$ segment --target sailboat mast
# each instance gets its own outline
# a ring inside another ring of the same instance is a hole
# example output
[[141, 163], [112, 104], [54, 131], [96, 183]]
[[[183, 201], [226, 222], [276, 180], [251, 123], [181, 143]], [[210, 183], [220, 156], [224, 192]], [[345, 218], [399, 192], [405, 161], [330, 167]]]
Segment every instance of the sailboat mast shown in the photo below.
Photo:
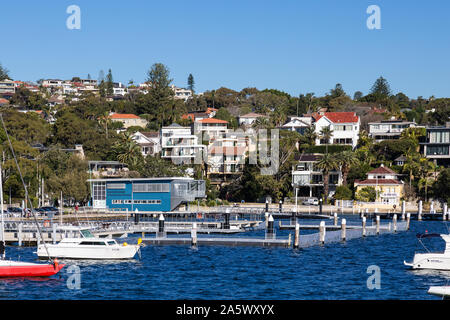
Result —
[[0, 162], [0, 198], [1, 206], [0, 204], [1, 216], [1, 222], [2, 238], [3, 248], [3, 252], [1, 252], [1, 258], [4, 259], [5, 257], [5, 240], [4, 221], [4, 214], [3, 195], [3, 188], [2, 171], [2, 167]]

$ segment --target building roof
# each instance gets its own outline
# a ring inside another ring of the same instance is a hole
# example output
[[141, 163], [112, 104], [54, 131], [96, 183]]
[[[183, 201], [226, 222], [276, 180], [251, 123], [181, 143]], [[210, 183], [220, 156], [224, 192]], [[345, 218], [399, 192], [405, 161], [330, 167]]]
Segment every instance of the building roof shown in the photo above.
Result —
[[370, 174], [382, 174], [399, 175], [396, 172], [390, 169], [383, 166], [381, 166], [367, 173]]
[[266, 117], [268, 117], [264, 115], [251, 112], [251, 113], [246, 114], [241, 116], [238, 117], [240, 118], [253, 118]]
[[215, 154], [234, 155], [243, 155], [245, 152], [245, 147], [234, 147], [230, 146], [230, 147], [219, 146], [217, 147], [213, 147], [210, 152], [210, 154]]
[[207, 119], [202, 119], [197, 122], [199, 122], [203, 124], [228, 124], [228, 121], [218, 119], [210, 118], [205, 118]]
[[114, 119], [140, 119], [140, 117], [136, 115], [132, 114], [120, 114], [116, 113], [111, 115], [110, 114], [109, 118]]
[[315, 114], [312, 115], [315, 120], [316, 121], [317, 121], [324, 116], [332, 122], [335, 123], [353, 123], [358, 122], [359, 117], [357, 116], [355, 112], [325, 112], [323, 115]]
[[159, 137], [159, 132], [139, 132], [143, 135], [149, 138], [155, 138]]
[[355, 180], [354, 184], [357, 185], [400, 185], [404, 183], [400, 181], [392, 179], [365, 179], [367, 180], [358, 181], [360, 180]]
[[301, 155], [296, 155], [295, 154], [294, 159], [300, 162], [315, 162], [320, 160], [322, 156], [323, 155], [313, 154], [299, 154]]
[[402, 156], [397, 157], [394, 161], [398, 162], [399, 161], [406, 161], [407, 160], [405, 156], [404, 155], [400, 155]]

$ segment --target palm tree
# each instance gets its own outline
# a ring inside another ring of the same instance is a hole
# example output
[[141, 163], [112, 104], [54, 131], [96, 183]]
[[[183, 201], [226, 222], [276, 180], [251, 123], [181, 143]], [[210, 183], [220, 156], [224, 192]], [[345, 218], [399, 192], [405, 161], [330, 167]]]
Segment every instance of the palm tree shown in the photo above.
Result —
[[351, 167], [359, 164], [359, 160], [356, 155], [353, 151], [347, 150], [336, 154], [336, 159], [338, 163], [341, 167], [343, 182], [344, 185], [347, 185], [347, 177]]
[[100, 124], [105, 126], [106, 139], [108, 139], [108, 123], [111, 121], [109, 117], [109, 113], [110, 112], [106, 111], [98, 118]]
[[320, 132], [319, 134], [320, 138], [326, 141], [326, 152], [328, 155], [328, 145], [332, 136], [333, 136], [333, 130], [331, 130], [329, 126], [327, 127], [323, 127]]
[[324, 203], [326, 203], [327, 202], [329, 186], [329, 175], [330, 171], [337, 170], [339, 166], [336, 156], [327, 153], [316, 163], [316, 167], [321, 170], [323, 175], [324, 191]]
[[411, 184], [414, 177], [413, 173], [419, 171], [419, 167], [420, 155], [417, 154], [409, 150], [406, 156], [406, 161], [403, 168], [409, 173], [409, 187], [411, 191]]
[[114, 148], [118, 154], [117, 157], [118, 161], [125, 163], [129, 165], [133, 168], [137, 166], [140, 160], [142, 160], [142, 155], [140, 146], [135, 142], [129, 132], [125, 132], [121, 137], [120, 141], [117, 142], [114, 146]]
[[427, 202], [428, 194], [428, 188], [431, 184], [431, 179], [428, 177], [430, 173], [434, 172], [434, 166], [433, 162], [431, 162], [426, 158], [421, 158], [419, 161], [419, 176], [420, 174], [419, 187], [420, 189], [425, 188], [425, 202]]

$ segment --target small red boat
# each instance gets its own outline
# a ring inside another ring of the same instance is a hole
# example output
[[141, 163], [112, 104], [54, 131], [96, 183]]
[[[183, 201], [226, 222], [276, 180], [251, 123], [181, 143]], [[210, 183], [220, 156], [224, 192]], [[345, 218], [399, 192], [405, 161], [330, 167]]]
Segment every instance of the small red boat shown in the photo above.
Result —
[[56, 274], [66, 265], [60, 264], [56, 261], [53, 263], [41, 264], [24, 262], [4, 260], [0, 260], [0, 277], [44, 277], [51, 276]]

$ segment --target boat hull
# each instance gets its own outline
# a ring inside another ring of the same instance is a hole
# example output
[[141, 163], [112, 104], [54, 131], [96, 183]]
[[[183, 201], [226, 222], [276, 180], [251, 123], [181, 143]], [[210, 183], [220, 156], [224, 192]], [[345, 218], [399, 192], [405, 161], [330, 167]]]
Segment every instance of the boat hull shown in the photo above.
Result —
[[450, 286], [431, 286], [428, 291], [428, 295], [429, 294], [442, 297], [448, 299], [450, 296]]
[[414, 258], [412, 262], [404, 262], [405, 265], [410, 267], [410, 268], [418, 270], [422, 269], [441, 270], [450, 270], [450, 254], [440, 253], [423, 253], [415, 254]]
[[55, 264], [57, 265], [49, 264], [38, 264], [21, 262], [13, 261], [0, 261], [0, 277], [46, 277], [54, 275], [58, 273], [65, 265], [63, 264]]
[[42, 245], [38, 246], [37, 254], [40, 259], [48, 259], [48, 254], [52, 258], [64, 259], [109, 260], [120, 260], [133, 259], [139, 249], [139, 245], [115, 246], [109, 246], [101, 248], [96, 247], [96, 248], [80, 246], [50, 245], [47, 244], [47, 251]]

